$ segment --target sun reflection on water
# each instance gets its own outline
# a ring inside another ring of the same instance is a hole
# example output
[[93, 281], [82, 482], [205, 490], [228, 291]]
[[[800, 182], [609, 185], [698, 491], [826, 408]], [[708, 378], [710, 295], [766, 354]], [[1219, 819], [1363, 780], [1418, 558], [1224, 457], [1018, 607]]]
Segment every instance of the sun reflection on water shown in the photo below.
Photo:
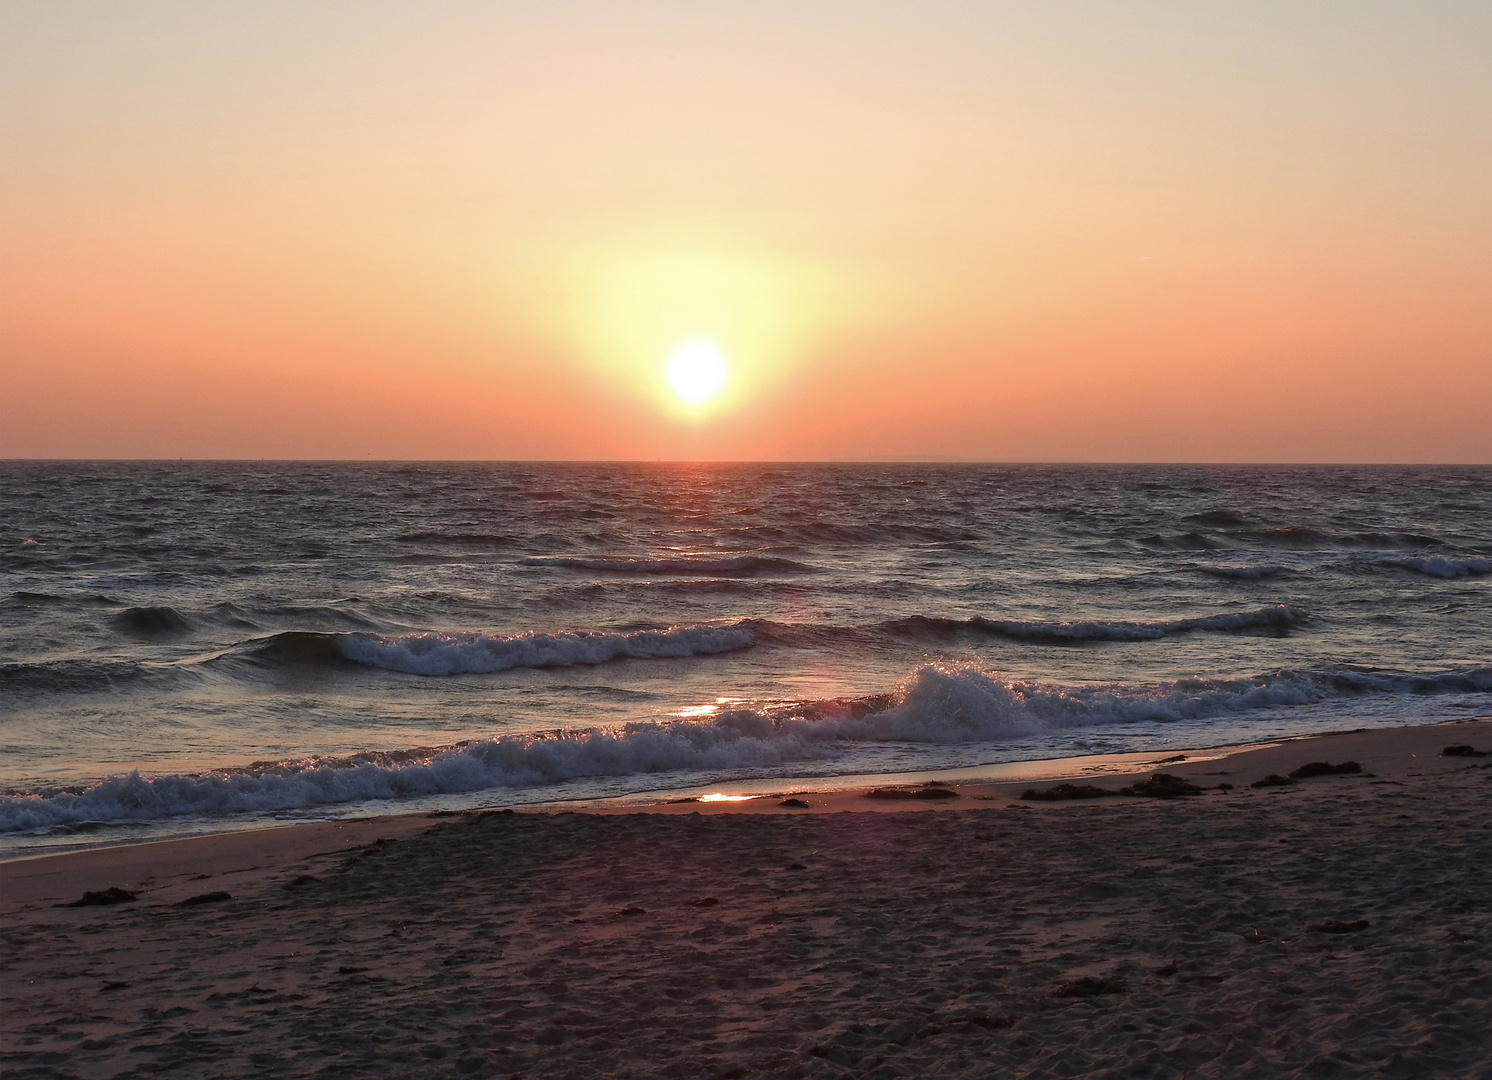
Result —
[[672, 714], [682, 718], [694, 719], [712, 716], [719, 712], [723, 706], [740, 704], [742, 699], [726, 697], [719, 697], [714, 702], [682, 707]]

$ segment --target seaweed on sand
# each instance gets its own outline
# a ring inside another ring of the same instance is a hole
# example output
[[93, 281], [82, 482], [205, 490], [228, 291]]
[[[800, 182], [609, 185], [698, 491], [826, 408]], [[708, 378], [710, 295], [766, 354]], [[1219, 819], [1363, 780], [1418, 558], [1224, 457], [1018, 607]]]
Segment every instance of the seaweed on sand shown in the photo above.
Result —
[[1288, 774], [1291, 779], [1304, 779], [1323, 775], [1346, 774], [1356, 774], [1362, 771], [1360, 764], [1355, 761], [1346, 761], [1336, 765], [1321, 761], [1307, 763], [1297, 768]]
[[1120, 792], [1086, 784], [1061, 783], [1045, 789], [1026, 789], [1019, 797], [1024, 800], [1051, 801], [1088, 799], [1117, 796]]
[[1118, 794], [1167, 799], [1188, 796], [1195, 796], [1203, 794], [1203, 789], [1172, 774], [1156, 773], [1147, 779], [1121, 789]]
[[1296, 782], [1292, 779], [1278, 774], [1271, 774], [1263, 778], [1250, 784], [1250, 788], [1261, 788], [1291, 786]]
[[71, 902], [53, 905], [57, 907], [77, 907], [110, 905], [135, 901], [139, 899], [136, 893], [114, 886], [107, 889], [98, 891], [85, 891], [79, 899]]
[[958, 791], [936, 784], [929, 784], [922, 787], [913, 789], [889, 787], [872, 789], [864, 794], [866, 798], [881, 800], [940, 800], [960, 798]]
[[1476, 751], [1470, 744], [1459, 744], [1444, 747], [1440, 756], [1453, 757], [1485, 757], [1492, 755], [1492, 751]]

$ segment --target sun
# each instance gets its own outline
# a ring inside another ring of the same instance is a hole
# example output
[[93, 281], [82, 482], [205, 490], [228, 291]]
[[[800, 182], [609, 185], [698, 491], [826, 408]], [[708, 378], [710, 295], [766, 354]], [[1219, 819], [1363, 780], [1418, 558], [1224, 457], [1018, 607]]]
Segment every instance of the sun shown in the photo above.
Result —
[[703, 404], [718, 394], [726, 384], [728, 373], [725, 358], [714, 345], [703, 341], [692, 341], [674, 350], [667, 360], [665, 371], [667, 381], [678, 398], [691, 405]]

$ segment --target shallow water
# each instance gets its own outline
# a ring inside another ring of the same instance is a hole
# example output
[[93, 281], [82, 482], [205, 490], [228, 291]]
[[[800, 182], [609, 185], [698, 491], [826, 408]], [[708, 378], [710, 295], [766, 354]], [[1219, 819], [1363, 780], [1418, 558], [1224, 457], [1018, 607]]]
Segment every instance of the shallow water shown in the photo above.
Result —
[[1492, 710], [1492, 470], [1485, 468], [820, 465], [20, 463], [0, 463], [0, 847], [9, 850], [89, 835], [122, 838], [253, 824], [268, 816], [314, 816], [613, 795], [756, 778], [916, 771], [1022, 759], [1224, 744], [1313, 731], [1458, 718]]

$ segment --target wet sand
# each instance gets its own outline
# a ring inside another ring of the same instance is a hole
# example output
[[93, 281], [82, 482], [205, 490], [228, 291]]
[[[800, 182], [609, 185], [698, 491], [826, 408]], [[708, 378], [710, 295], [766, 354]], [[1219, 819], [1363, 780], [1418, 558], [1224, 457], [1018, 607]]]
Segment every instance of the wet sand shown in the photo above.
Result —
[[[171, 1070], [182, 1076], [811, 1077], [1488, 1077], [1492, 1056], [1492, 758], [1439, 756], [1450, 743], [1492, 751], [1492, 720], [1301, 739], [1208, 761], [1170, 761], [1135, 776], [1077, 775], [1074, 782], [1118, 789], [1159, 769], [1208, 789], [1201, 796], [1041, 802], [1018, 799], [1025, 782], [960, 784], [956, 798], [876, 800], [851, 792], [715, 804], [373, 819], [88, 851], [0, 864], [1, 1059], [6, 1077], [102, 1077]], [[1352, 760], [1364, 770], [1255, 789], [1250, 783], [1312, 762]], [[54, 908], [110, 886], [138, 894], [132, 903]]]

